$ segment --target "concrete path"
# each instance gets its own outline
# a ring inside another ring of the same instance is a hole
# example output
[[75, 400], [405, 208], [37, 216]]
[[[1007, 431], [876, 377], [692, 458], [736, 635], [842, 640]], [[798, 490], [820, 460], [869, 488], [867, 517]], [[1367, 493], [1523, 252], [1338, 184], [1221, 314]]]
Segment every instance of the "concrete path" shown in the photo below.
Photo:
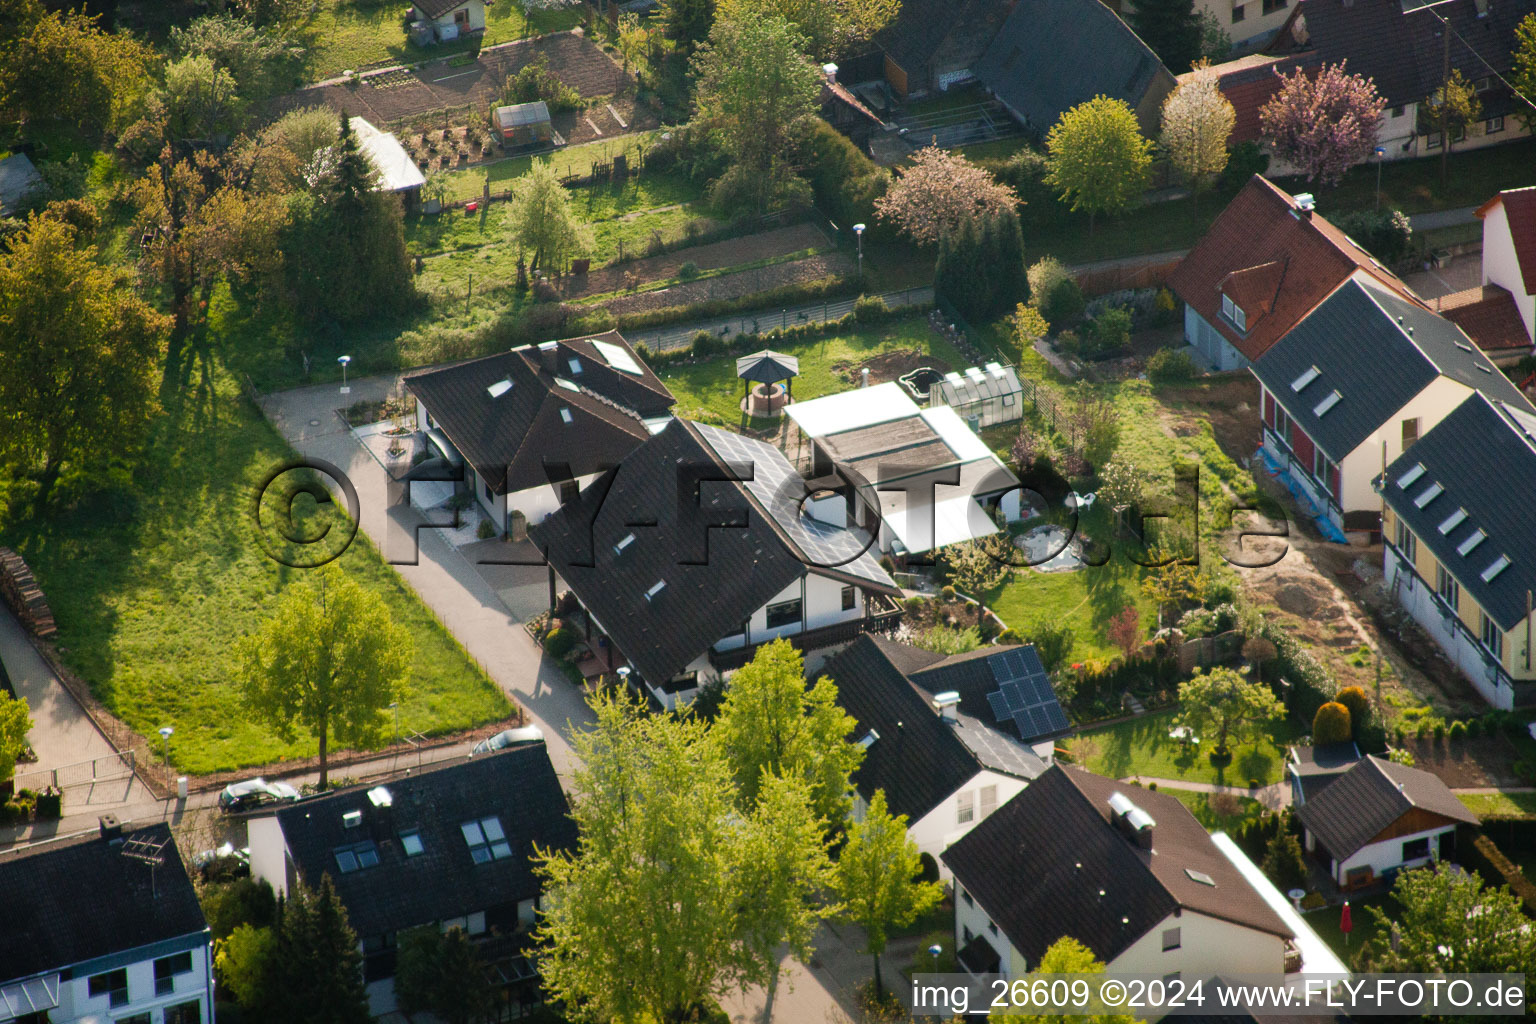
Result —
[[362, 399], [383, 399], [394, 386], [394, 375], [350, 381], [351, 393], [342, 397], [336, 384], [319, 385], [263, 397], [261, 407], [276, 428], [299, 453], [327, 461], [346, 474], [357, 491], [362, 530], [411, 587], [502, 689], [545, 731], [551, 758], [561, 778], [568, 780], [573, 758], [567, 738], [569, 724], [592, 721], [582, 695], [556, 666], [544, 662], [542, 653], [502, 602], [495, 587], [461, 554], [432, 529], [415, 530], [427, 521], [420, 511], [405, 505], [389, 507], [387, 473], [356, 441], [334, 410]]
[[0, 603], [0, 656], [18, 697], [27, 702], [34, 725], [26, 737], [39, 759], [34, 763], [18, 763], [15, 774], [16, 787], [40, 790], [56, 782], [64, 792], [66, 814], [72, 808], [80, 808], [92, 818], [131, 804], [154, 800], [153, 795], [139, 780], [33, 646], [23, 627], [7, 607]]
[[1253, 789], [1245, 787], [1222, 785], [1189, 780], [1168, 779], [1143, 776], [1128, 776], [1121, 781], [1137, 782], [1144, 786], [1156, 784], [1159, 788], [1211, 794], [1227, 793], [1240, 797], [1256, 799], [1269, 810], [1277, 811], [1289, 806], [1291, 802], [1291, 787], [1286, 783], [1276, 783]]

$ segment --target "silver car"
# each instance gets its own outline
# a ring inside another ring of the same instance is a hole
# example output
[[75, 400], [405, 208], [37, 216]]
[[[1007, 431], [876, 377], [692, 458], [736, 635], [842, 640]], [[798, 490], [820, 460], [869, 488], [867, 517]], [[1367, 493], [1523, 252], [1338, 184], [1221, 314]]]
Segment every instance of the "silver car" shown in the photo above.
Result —
[[260, 777], [230, 784], [220, 794], [219, 805], [222, 810], [228, 812], [247, 811], [270, 803], [291, 802], [300, 799], [300, 792], [289, 784], [281, 782], [268, 782]]

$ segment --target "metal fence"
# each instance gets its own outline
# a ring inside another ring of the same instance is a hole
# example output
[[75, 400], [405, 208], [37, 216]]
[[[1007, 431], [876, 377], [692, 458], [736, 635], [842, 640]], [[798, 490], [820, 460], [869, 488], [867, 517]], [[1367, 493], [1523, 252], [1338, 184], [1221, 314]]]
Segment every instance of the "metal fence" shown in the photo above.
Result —
[[40, 788], [50, 786], [60, 789], [126, 779], [133, 775], [136, 763], [136, 751], [129, 749], [50, 768], [34, 768], [17, 770], [12, 778], [18, 788]]
[[[853, 312], [856, 296], [789, 307], [766, 309], [697, 321], [686, 324], [648, 330], [625, 330], [625, 337], [633, 344], [642, 342], [651, 353], [688, 348], [697, 334], [707, 332], [723, 338], [739, 334], [753, 334], [810, 323], [820, 323], [838, 319]], [[931, 286], [886, 293], [880, 296], [890, 308], [929, 305], [935, 300]]]

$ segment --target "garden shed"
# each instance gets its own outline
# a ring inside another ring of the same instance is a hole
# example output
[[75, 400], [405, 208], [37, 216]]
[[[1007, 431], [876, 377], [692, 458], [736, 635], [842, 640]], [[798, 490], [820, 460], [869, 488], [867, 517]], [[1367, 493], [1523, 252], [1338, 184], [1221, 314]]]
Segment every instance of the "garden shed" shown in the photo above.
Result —
[[974, 429], [1017, 420], [1022, 416], [1022, 386], [1013, 367], [1005, 367], [996, 362], [989, 362], [983, 367], [971, 367], [961, 372], [949, 372], [929, 390], [930, 406], [948, 405]]
[[547, 103], [541, 101], [498, 107], [494, 114], [494, 124], [504, 146], [522, 147], [553, 143], [554, 134]]

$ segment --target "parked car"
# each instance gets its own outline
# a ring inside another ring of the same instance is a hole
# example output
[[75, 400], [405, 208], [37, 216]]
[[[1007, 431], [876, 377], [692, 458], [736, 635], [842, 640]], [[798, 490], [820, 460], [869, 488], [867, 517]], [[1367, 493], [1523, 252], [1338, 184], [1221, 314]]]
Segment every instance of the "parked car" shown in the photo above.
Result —
[[471, 754], [482, 754], [501, 750], [515, 743], [535, 741], [541, 742], [545, 739], [542, 732], [536, 725], [504, 730], [476, 744], [472, 749]]
[[260, 778], [233, 783], [225, 788], [218, 799], [221, 810], [228, 812], [246, 811], [272, 803], [297, 801], [300, 797], [299, 791], [289, 784], [281, 782], [269, 782]]
[[250, 875], [250, 848], [236, 849], [231, 842], [226, 842], [215, 849], [204, 850], [192, 856], [192, 865], [204, 879], [231, 879]]

